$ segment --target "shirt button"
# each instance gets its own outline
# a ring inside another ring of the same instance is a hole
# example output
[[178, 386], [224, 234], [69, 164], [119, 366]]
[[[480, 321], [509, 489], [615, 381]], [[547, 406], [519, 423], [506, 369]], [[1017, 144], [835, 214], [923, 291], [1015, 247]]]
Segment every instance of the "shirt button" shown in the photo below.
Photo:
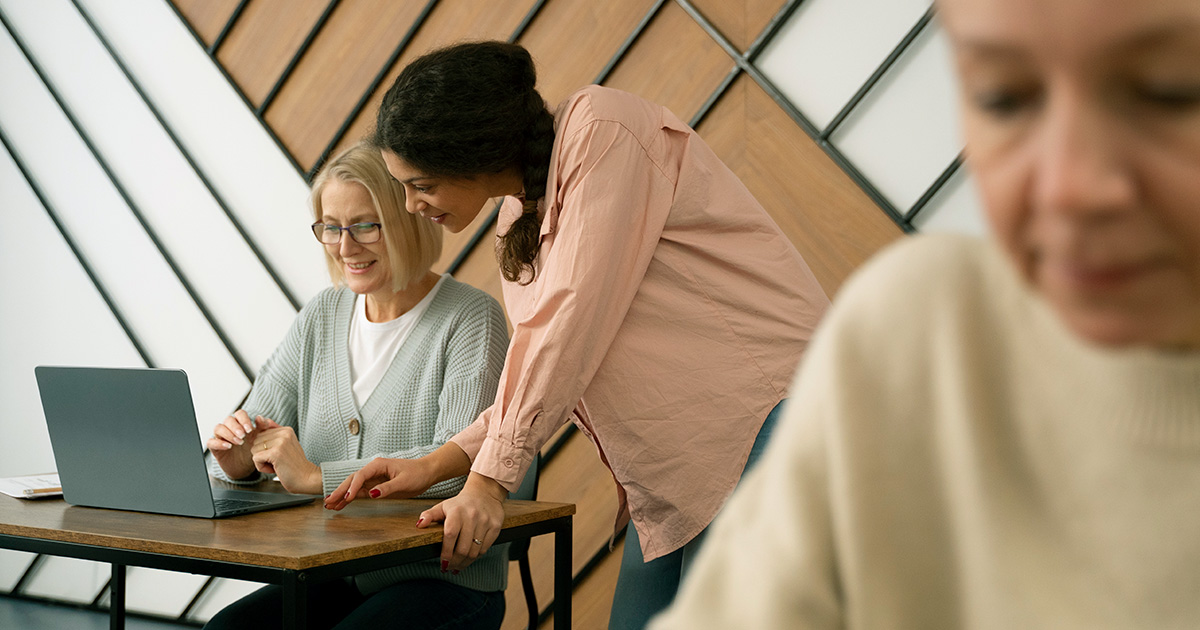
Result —
[[348, 422], [348, 427], [351, 435], [358, 435], [360, 428], [359, 419], [353, 418]]
[[511, 469], [514, 465], [514, 460], [510, 458], [503, 460], [503, 465]]

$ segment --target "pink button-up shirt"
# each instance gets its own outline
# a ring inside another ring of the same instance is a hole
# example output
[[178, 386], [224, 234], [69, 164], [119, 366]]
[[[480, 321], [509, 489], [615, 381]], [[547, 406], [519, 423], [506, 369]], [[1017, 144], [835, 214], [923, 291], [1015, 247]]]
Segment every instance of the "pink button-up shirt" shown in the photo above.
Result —
[[[616, 528], [633, 518], [646, 561], [665, 555], [687, 543], [706, 527], [736, 485], [763, 419], [782, 398], [828, 300], [800, 255], [751, 194], [693, 130], [662, 107], [620, 91], [590, 85], [572, 95], [560, 106], [543, 213], [536, 280], [526, 285], [504, 282], [504, 298], [514, 329], [495, 403], [453, 440], [473, 459], [472, 469], [515, 491], [536, 452], [564, 422], [572, 419], [593, 442], [616, 480], [621, 503]], [[501, 210], [498, 233], [503, 234], [520, 213], [520, 201], [509, 197]]]

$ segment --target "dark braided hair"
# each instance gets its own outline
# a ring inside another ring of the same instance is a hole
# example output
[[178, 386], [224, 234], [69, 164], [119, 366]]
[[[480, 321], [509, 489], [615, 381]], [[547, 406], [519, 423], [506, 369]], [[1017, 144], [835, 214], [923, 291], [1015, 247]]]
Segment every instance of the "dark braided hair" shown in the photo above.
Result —
[[401, 72], [381, 103], [371, 143], [391, 152], [427, 175], [468, 177], [499, 172], [514, 166], [521, 172], [524, 186], [523, 212], [498, 243], [497, 254], [504, 279], [526, 284], [534, 279], [540, 226], [536, 203], [545, 195], [554, 135], [554, 119], [536, 88], [536, 73], [532, 58], [522, 46], [500, 42], [488, 41], [459, 44], [433, 51], [413, 61]]

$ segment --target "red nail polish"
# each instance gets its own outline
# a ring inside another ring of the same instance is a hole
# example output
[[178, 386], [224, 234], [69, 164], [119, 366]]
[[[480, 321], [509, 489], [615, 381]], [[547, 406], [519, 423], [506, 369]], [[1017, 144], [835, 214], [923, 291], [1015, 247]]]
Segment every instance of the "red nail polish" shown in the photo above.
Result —
[[370, 490], [369, 495], [373, 498], [378, 498], [381, 494], [381, 492], [377, 489], [374, 489]]
[[441, 571], [444, 573], [448, 571], [448, 561], [442, 559], [441, 564]]
[[424, 518], [422, 517], [421, 519], [420, 517], [415, 525], [419, 527], [424, 522]]
[[458, 570], [454, 570], [450, 573], [452, 573], [452, 575], [457, 575], [461, 572]]
[[351, 495], [350, 494], [349, 492], [346, 492], [344, 496], [344, 499], [349, 500]]

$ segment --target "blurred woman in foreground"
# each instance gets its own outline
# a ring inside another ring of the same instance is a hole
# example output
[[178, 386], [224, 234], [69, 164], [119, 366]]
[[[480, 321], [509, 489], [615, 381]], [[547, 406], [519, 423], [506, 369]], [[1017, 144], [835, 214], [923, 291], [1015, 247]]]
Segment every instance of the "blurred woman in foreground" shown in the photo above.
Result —
[[910, 239], [882, 254], [843, 289], [802, 365], [791, 403], [766, 455], [723, 511], [672, 609], [657, 620], [654, 628], [1196, 628], [1200, 621], [1200, 396], [1200, 3], [1194, 0], [941, 0], [938, 5], [957, 60], [970, 166], [982, 191], [993, 234], [987, 241], [950, 237]]

